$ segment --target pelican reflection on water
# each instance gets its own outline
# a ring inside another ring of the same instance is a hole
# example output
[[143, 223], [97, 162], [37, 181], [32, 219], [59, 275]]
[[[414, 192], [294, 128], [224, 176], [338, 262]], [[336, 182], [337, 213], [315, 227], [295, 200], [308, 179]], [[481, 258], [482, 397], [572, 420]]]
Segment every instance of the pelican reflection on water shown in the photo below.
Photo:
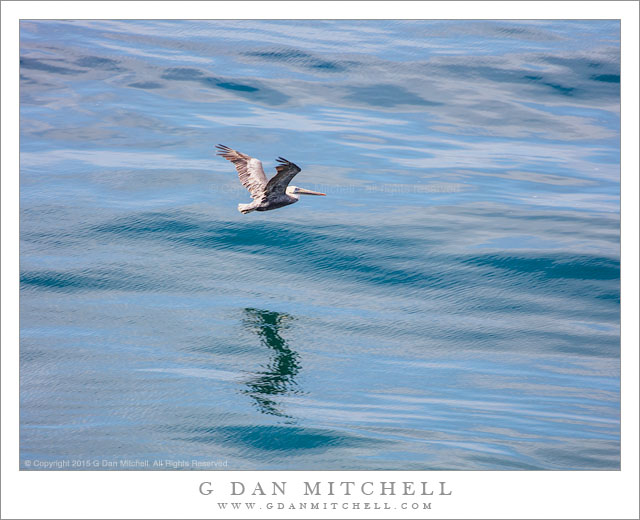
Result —
[[280, 335], [280, 331], [286, 329], [289, 323], [293, 318], [287, 314], [250, 308], [246, 308], [243, 322], [246, 328], [257, 334], [262, 344], [272, 351], [273, 355], [267, 364], [263, 366], [263, 370], [256, 372], [252, 378], [244, 384], [249, 388], [243, 392], [251, 397], [260, 411], [265, 414], [286, 417], [288, 416], [279, 410], [276, 396], [299, 392], [295, 378], [300, 370], [299, 355], [289, 347], [286, 340]]
[[288, 185], [291, 181], [301, 170], [297, 165], [281, 157], [277, 159], [279, 164], [276, 168], [277, 174], [268, 181], [264, 172], [261, 161], [223, 145], [217, 144], [218, 154], [234, 164], [241, 182], [250, 192], [253, 202], [248, 204], [238, 204], [238, 210], [244, 214], [254, 211], [267, 211], [283, 207], [299, 201], [299, 195], [326, 195], [326, 194]]

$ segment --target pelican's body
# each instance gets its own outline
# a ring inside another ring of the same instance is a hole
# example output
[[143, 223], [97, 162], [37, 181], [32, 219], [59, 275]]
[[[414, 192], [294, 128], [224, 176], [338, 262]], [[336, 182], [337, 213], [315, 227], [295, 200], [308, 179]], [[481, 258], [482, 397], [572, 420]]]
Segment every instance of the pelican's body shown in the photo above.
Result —
[[276, 160], [280, 163], [276, 168], [277, 174], [268, 181], [264, 172], [261, 161], [239, 152], [223, 145], [216, 145], [221, 156], [234, 163], [241, 182], [249, 191], [254, 201], [248, 204], [238, 204], [238, 210], [243, 214], [255, 211], [267, 211], [280, 208], [298, 202], [300, 194], [315, 195], [324, 195], [326, 194], [288, 185], [294, 176], [302, 170], [298, 166], [281, 157]]
[[[302, 189], [295, 186], [288, 186], [284, 193], [278, 193], [257, 199], [249, 204], [239, 204], [238, 207], [239, 211], [246, 213], [253, 211], [266, 211], [280, 208], [298, 202], [299, 196], [296, 191]], [[320, 193], [312, 192], [313, 193], [308, 193], [309, 190], [304, 190], [302, 193], [320, 195]]]

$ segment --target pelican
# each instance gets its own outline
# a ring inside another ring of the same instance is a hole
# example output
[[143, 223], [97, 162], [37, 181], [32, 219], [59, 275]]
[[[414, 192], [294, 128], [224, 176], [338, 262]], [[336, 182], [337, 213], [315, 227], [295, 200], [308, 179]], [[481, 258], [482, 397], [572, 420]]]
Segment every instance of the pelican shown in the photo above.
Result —
[[300, 195], [318, 195], [323, 196], [327, 194], [288, 185], [294, 176], [302, 170], [297, 165], [281, 157], [276, 160], [280, 164], [276, 167], [277, 173], [269, 181], [265, 176], [261, 161], [223, 145], [219, 144], [215, 146], [220, 151], [216, 153], [234, 164], [241, 182], [248, 190], [254, 202], [248, 204], [238, 204], [238, 210], [244, 214], [254, 211], [266, 211], [280, 208], [298, 202]]

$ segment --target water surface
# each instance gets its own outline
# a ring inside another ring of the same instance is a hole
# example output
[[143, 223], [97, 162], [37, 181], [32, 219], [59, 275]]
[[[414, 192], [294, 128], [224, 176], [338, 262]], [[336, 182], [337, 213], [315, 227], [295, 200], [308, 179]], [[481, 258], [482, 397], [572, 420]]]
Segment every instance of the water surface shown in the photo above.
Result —
[[[21, 300], [21, 468], [33, 468], [34, 460], [64, 469], [63, 461], [89, 460], [88, 469], [122, 468], [121, 460], [225, 463], [224, 469], [565, 470], [619, 469], [619, 291], [619, 22], [610, 21], [481, 21], [23, 21], [21, 25]], [[303, 167], [294, 184], [328, 193], [273, 212], [240, 215], [235, 205], [251, 201], [230, 164], [213, 154], [218, 142], [262, 159], [269, 176], [281, 155]]]

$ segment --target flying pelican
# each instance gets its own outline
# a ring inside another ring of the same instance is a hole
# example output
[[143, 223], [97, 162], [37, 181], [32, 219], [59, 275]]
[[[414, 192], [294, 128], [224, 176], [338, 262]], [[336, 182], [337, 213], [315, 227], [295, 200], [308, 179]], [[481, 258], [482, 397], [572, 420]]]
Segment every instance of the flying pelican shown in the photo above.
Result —
[[297, 165], [279, 156], [277, 160], [279, 164], [276, 168], [277, 172], [268, 182], [264, 172], [261, 161], [223, 145], [217, 144], [218, 154], [234, 164], [241, 182], [248, 190], [254, 201], [249, 204], [238, 204], [238, 210], [244, 214], [254, 211], [266, 211], [275, 209], [298, 202], [300, 194], [311, 195], [327, 195], [324, 193], [316, 192], [294, 186], [288, 186], [295, 175], [301, 171]]

